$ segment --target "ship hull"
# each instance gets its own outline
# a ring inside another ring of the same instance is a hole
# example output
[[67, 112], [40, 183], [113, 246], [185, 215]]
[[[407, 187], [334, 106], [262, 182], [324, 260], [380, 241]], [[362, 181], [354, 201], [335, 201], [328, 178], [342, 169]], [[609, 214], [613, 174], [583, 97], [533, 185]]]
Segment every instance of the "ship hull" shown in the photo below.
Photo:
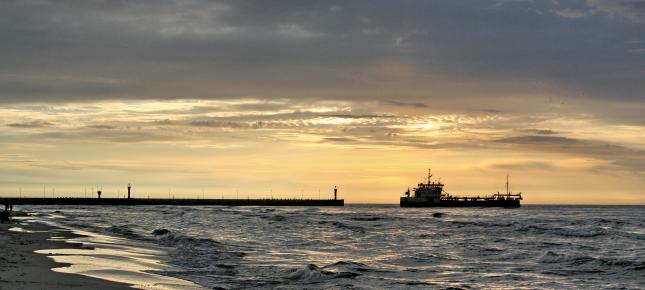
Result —
[[404, 198], [406, 197], [400, 199], [400, 206], [403, 207], [495, 207], [512, 208], [516, 208], [520, 207], [520, 200], [466, 200], [468, 201], [460, 200], [441, 200], [437, 203], [432, 201], [418, 201], [411, 198]]

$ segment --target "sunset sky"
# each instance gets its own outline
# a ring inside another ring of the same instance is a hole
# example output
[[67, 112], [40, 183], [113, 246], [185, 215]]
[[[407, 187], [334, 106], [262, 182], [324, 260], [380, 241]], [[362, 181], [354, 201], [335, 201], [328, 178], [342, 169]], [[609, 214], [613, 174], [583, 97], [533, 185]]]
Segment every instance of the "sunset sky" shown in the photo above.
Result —
[[267, 197], [329, 198], [336, 184], [347, 203], [396, 203], [405, 190], [423, 179], [430, 167], [451, 194], [488, 194], [504, 190], [506, 174], [511, 175], [511, 191], [523, 191], [524, 203], [645, 204], [645, 1], [625, 0], [549, 1], [178, 1], [80, 1], [12, 0], [0, 1], [0, 195], [43, 196], [43, 186], [48, 196], [78, 196], [101, 187], [106, 198], [124, 195], [128, 181], [135, 186], [135, 197]]

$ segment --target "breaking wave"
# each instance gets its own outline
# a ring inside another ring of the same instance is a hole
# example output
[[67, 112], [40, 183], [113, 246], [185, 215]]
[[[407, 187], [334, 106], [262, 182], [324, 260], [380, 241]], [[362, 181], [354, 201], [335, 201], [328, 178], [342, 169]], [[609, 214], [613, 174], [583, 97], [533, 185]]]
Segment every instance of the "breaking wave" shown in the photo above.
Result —
[[170, 254], [173, 263], [191, 269], [206, 268], [221, 265], [226, 262], [235, 264], [246, 254], [242, 252], [231, 251], [223, 244], [209, 238], [200, 238], [177, 234], [164, 229], [158, 229], [153, 232], [164, 233], [158, 236], [157, 242], [162, 245], [171, 247]]
[[295, 270], [289, 274], [286, 278], [292, 280], [296, 280], [303, 283], [318, 283], [326, 281], [326, 280], [344, 278], [353, 278], [361, 274], [349, 271], [332, 271], [326, 270], [327, 266], [321, 268], [314, 264], [309, 264], [303, 268]]

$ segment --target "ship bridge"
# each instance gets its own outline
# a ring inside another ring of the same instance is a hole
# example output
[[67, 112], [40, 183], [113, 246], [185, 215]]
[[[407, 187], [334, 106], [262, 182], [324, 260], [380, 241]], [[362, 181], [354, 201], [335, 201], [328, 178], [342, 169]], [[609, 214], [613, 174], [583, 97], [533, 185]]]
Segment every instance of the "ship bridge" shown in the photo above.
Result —
[[[428, 171], [427, 183], [419, 183], [415, 189], [414, 187], [414, 198], [419, 201], [439, 203], [443, 192], [443, 188], [444, 184], [439, 181], [432, 181], [432, 175], [430, 168]], [[409, 198], [410, 196], [410, 191], [408, 190], [405, 195]]]

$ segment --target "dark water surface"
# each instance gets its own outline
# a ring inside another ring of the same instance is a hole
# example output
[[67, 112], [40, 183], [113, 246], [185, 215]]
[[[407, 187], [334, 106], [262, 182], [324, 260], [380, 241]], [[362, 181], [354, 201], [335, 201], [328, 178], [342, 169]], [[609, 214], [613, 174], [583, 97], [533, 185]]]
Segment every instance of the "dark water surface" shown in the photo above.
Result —
[[402, 208], [395, 206], [349, 206], [336, 208], [273, 207], [185, 207], [169, 206], [111, 207], [32, 207], [45, 218], [70, 227], [156, 245], [166, 249], [167, 255], [159, 259], [179, 269], [160, 274], [189, 280], [209, 288], [341, 288], [348, 289], [491, 288], [571, 288], [596, 289], [645, 288], [645, 206], [527, 206], [517, 209], [476, 208], [472, 209], [428, 208], [424, 209]]

